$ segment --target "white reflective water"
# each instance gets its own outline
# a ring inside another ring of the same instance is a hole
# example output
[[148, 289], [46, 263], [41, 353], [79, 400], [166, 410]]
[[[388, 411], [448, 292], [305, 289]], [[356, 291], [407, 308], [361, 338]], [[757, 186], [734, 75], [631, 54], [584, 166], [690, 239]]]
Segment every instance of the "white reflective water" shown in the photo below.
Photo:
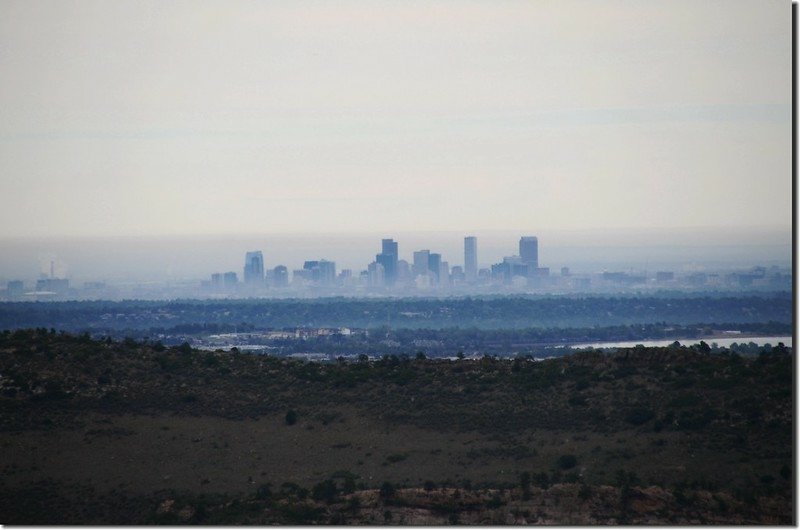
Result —
[[739, 335], [729, 335], [723, 337], [713, 338], [691, 339], [646, 340], [586, 343], [570, 345], [573, 348], [609, 348], [618, 347], [623, 348], [641, 345], [648, 347], [663, 347], [671, 344], [678, 340], [682, 345], [687, 346], [697, 344], [702, 340], [710, 345], [715, 343], [720, 347], [730, 347], [732, 343], [742, 344], [755, 343], [760, 346], [767, 344], [774, 346], [782, 342], [785, 346], [792, 347], [792, 336], [762, 336], [754, 337]]

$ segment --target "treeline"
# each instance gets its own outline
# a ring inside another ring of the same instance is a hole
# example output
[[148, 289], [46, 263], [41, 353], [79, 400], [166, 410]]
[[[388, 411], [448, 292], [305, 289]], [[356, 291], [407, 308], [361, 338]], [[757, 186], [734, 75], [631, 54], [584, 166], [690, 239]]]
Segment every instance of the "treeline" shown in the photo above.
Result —
[[[486, 330], [477, 328], [417, 329], [392, 329], [384, 327], [372, 330], [367, 334], [321, 336], [300, 341], [295, 339], [284, 339], [265, 341], [278, 354], [305, 353], [324, 353], [332, 356], [365, 353], [374, 355], [395, 354], [415, 355], [421, 352], [431, 357], [454, 356], [459, 353], [510, 356], [529, 354], [539, 356], [558, 356], [567, 354], [575, 349], [568, 345], [586, 343], [667, 340], [705, 339], [710, 344], [715, 340], [709, 337], [717, 330], [725, 330], [734, 327], [744, 332], [763, 334], [791, 334], [792, 325], [773, 322], [768, 323], [740, 324], [725, 323], [721, 324], [682, 326], [663, 323], [625, 326], [611, 326], [599, 328], [539, 328]], [[751, 353], [746, 345], [748, 339], [742, 338], [741, 345], [733, 349], [744, 353]]]
[[187, 326], [186, 332], [214, 332], [287, 327], [334, 327], [434, 329], [459, 328], [499, 329], [595, 327], [625, 326], [665, 322], [677, 325], [693, 325], [697, 323], [726, 322], [735, 325], [746, 323], [775, 322], [791, 324], [793, 317], [792, 293], [780, 292], [756, 296], [643, 296], [639, 297], [569, 296], [421, 299], [359, 299], [339, 298], [275, 300], [263, 299], [233, 300], [130, 301], [16, 302], [0, 303], [0, 329], [43, 327], [72, 331], [95, 330], [178, 330], [180, 326]]

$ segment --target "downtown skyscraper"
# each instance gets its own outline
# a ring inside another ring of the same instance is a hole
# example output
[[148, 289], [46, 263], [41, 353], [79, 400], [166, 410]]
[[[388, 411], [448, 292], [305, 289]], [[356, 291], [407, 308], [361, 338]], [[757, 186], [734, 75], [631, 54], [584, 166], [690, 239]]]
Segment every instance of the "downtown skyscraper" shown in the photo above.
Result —
[[251, 251], [246, 253], [244, 269], [244, 282], [247, 284], [260, 284], [264, 282], [264, 265], [262, 251]]
[[523, 263], [534, 269], [539, 268], [538, 251], [538, 238], [534, 236], [522, 236], [519, 242], [519, 255]]
[[394, 284], [397, 278], [397, 266], [399, 258], [398, 249], [398, 243], [391, 239], [382, 239], [382, 252], [376, 255], [376, 262], [383, 266], [384, 274], [384, 278], [385, 284], [390, 286]]
[[478, 266], [477, 265], [477, 238], [474, 236], [469, 236], [464, 238], [464, 268], [465, 280], [469, 283], [474, 283], [477, 279]]

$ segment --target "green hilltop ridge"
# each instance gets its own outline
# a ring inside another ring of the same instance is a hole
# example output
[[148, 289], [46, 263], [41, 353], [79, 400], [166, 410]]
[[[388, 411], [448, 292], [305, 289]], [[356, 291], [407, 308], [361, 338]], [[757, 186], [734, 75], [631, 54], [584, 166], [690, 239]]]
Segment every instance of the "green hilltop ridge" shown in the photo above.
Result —
[[348, 362], [315, 363], [232, 351], [202, 351], [150, 342], [101, 340], [38, 328], [0, 332], [0, 521], [7, 524], [234, 523], [445, 524], [750, 523], [793, 524], [793, 353], [781, 345], [747, 356], [706, 347], [621, 348], [613, 353], [590, 351], [537, 362], [529, 359], [438, 360], [414, 353]]

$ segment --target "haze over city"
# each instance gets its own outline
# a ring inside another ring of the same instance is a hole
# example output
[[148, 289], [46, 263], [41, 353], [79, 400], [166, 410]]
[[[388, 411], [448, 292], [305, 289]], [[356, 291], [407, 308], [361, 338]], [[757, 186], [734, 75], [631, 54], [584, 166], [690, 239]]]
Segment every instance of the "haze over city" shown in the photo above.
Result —
[[528, 232], [693, 228], [769, 228], [787, 231], [790, 223], [790, 24], [788, 2], [746, 0], [650, 2], [633, 1], [441, 2], [232, 2], [90, 1], [4, 1], [0, 21], [0, 168], [1, 238], [119, 236], [223, 235], [380, 232], [387, 238], [402, 232], [451, 231], [466, 234], [490, 230]]

